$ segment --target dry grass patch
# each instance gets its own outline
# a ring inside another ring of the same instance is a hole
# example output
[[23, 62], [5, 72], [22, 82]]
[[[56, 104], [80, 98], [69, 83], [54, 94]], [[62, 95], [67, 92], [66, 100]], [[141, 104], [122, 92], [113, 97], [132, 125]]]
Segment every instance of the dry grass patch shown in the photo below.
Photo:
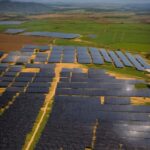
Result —
[[131, 104], [134, 105], [145, 105], [149, 104], [150, 106], [150, 98], [138, 97], [131, 97]]
[[1, 95], [4, 91], [5, 93], [6, 88], [0, 88], [0, 93]]
[[28, 72], [35, 73], [39, 73], [40, 72], [40, 68], [24, 68], [24, 70], [23, 68], [21, 72], [26, 72], [24, 73]]

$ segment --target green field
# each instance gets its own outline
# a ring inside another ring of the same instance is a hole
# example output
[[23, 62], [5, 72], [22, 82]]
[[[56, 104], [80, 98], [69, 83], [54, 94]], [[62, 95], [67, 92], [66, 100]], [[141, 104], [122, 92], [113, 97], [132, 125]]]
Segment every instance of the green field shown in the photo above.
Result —
[[[83, 20], [79, 19], [75, 19], [71, 20], [67, 19], [46, 19], [29, 21], [21, 25], [18, 25], [0, 26], [0, 31], [4, 31], [7, 28], [26, 28], [28, 32], [29, 31], [46, 31], [57, 32], [74, 33], [82, 34], [81, 41], [58, 39], [56, 40], [56, 44], [69, 45], [79, 45], [103, 47], [111, 49], [119, 49], [128, 50], [136, 53], [137, 52], [150, 52], [150, 25], [148, 24], [136, 23], [132, 24], [128, 23], [124, 24], [109, 23], [101, 23], [83, 18]], [[92, 34], [96, 35], [96, 38], [90, 38], [88, 34]]]

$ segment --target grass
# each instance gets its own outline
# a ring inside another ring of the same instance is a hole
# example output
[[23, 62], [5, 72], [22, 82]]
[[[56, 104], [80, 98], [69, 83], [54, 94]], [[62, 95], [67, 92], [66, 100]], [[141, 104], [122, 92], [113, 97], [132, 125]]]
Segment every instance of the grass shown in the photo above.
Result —
[[[87, 19], [84, 18], [83, 20], [79, 19], [74, 19], [70, 20], [66, 18], [60, 19], [54, 19], [50, 18], [52, 19], [35, 20], [23, 23], [22, 25], [4, 26], [0, 26], [0, 31], [2, 31], [7, 28], [13, 27], [14, 28], [25, 28], [29, 31], [46, 31], [57, 32], [74, 33], [78, 33], [82, 35], [83, 35], [82, 40], [90, 41], [89, 42], [88, 46], [94, 46], [107, 47], [111, 49], [117, 49], [119, 48], [127, 50], [134, 52], [149, 52], [150, 46], [150, 26], [149, 24], [145, 24], [139, 23], [140, 24], [134, 23], [128, 23], [122, 24], [108, 23], [110, 24], [103, 23], [99, 23], [95, 21]], [[58, 44], [62, 43], [66, 43], [68, 42], [75, 45], [79, 44], [83, 45], [87, 45], [88, 44], [83, 42], [81, 43], [73, 41], [58, 40]], [[89, 34], [95, 34], [96, 38], [93, 39], [88, 37]]]
[[146, 106], [150, 106], [150, 102], [146, 102], [145, 104]]
[[147, 84], [141, 83], [137, 83], [136, 85], [135, 83], [135, 88], [138, 89], [150, 88], [149, 87], [149, 85]]

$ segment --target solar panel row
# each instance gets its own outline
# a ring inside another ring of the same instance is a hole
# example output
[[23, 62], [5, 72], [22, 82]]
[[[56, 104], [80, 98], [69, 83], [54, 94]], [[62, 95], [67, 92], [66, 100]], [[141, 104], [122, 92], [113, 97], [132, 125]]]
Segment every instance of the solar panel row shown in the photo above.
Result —
[[111, 63], [112, 63], [112, 61], [107, 52], [105, 49], [100, 49], [100, 52], [104, 58], [105, 61]]
[[117, 68], [123, 68], [124, 66], [121, 62], [117, 56], [113, 51], [110, 51], [108, 52], [112, 59], [114, 63]]
[[142, 67], [140, 63], [133, 57], [134, 56], [129, 53], [126, 53], [126, 54], [128, 58], [133, 64], [136, 69], [140, 71], [144, 71], [145, 70], [144, 67]]
[[150, 65], [147, 63], [146, 62], [140, 55], [136, 55], [135, 57], [138, 62], [146, 69], [150, 69]]
[[102, 57], [98, 49], [96, 48], [89, 48], [90, 53], [94, 64], [104, 64], [103, 58]]
[[132, 67], [133, 65], [131, 63], [124, 54], [120, 51], [116, 51], [116, 53], [119, 57], [121, 61], [122, 61], [124, 65], [128, 67]]

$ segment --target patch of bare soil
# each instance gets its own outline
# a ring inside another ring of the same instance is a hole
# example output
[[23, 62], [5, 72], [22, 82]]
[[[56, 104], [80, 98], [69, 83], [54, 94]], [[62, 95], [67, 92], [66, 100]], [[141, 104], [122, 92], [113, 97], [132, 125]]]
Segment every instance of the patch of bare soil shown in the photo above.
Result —
[[19, 50], [21, 49], [23, 45], [28, 44], [33, 44], [42, 45], [46, 44], [46, 45], [51, 43], [53, 39], [52, 38], [42, 37], [38, 37], [28, 36], [18, 35], [4, 34], [0, 34], [0, 50], [2, 50], [6, 52], [9, 52], [13, 50]]
[[150, 98], [136, 97], [131, 97], [131, 103], [134, 105], [145, 105], [146, 103], [150, 103]]

